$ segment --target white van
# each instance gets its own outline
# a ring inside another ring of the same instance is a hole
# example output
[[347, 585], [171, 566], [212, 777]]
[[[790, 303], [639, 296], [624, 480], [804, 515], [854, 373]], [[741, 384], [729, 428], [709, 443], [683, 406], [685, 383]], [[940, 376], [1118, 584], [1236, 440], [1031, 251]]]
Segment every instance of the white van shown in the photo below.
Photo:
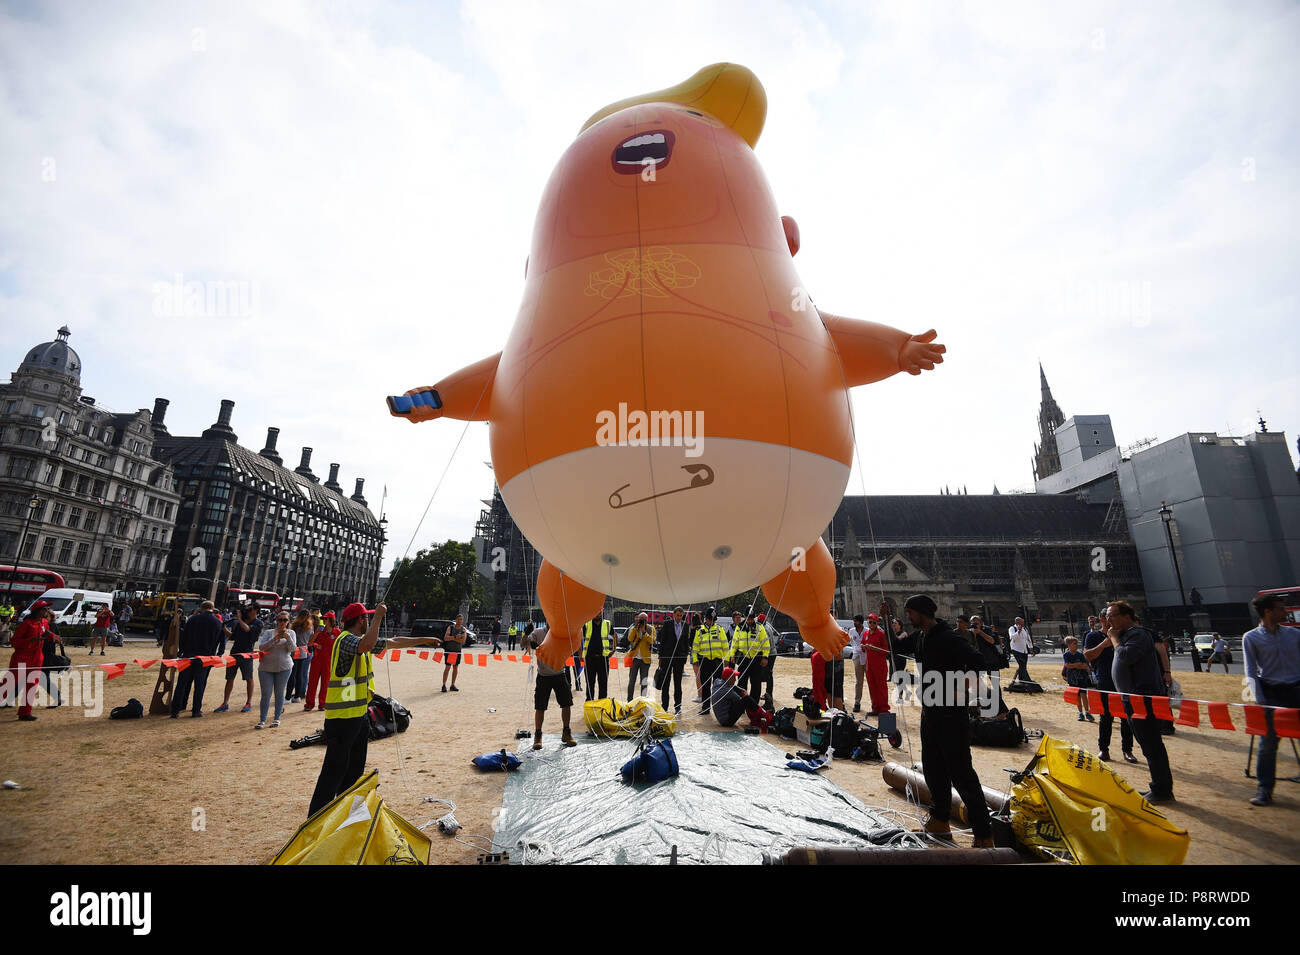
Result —
[[53, 622], [56, 629], [62, 625], [74, 626], [86, 624], [93, 627], [98, 611], [104, 607], [112, 608], [113, 598], [112, 593], [70, 588], [59, 588], [46, 591], [37, 599], [48, 602], [54, 615]]

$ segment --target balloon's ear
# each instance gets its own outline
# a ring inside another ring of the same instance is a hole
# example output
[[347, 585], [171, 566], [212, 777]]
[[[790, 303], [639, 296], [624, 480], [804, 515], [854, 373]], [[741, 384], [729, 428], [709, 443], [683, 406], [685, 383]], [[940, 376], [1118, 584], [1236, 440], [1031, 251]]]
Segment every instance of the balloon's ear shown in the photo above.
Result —
[[796, 255], [800, 247], [800, 237], [798, 224], [792, 217], [784, 216], [781, 219], [788, 247], [792, 257]]

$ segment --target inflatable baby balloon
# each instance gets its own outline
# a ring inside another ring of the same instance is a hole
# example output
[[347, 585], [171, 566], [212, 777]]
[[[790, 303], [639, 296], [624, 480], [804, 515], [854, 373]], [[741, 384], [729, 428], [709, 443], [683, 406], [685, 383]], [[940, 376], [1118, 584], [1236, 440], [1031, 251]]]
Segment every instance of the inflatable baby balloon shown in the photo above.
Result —
[[441, 417], [489, 421], [492, 463], [504, 504], [543, 559], [536, 587], [550, 629], [538, 655], [553, 666], [580, 646], [581, 628], [612, 594], [644, 605], [713, 601], [761, 584], [770, 603], [796, 620], [804, 640], [827, 656], [838, 655], [848, 639], [829, 613], [836, 581], [833, 560], [820, 537], [841, 499], [849, 477], [853, 445], [848, 389], [905, 371], [916, 375], [943, 360], [933, 330], [920, 335], [820, 312], [804, 292], [793, 264], [800, 237], [794, 220], [781, 217], [753, 150], [765, 119], [766, 95], [754, 74], [739, 65], [707, 66], [680, 86], [612, 104], [590, 118], [559, 161], [545, 189], [537, 214], [519, 314], [503, 350], [435, 383], [389, 399], [390, 413], [417, 422]]

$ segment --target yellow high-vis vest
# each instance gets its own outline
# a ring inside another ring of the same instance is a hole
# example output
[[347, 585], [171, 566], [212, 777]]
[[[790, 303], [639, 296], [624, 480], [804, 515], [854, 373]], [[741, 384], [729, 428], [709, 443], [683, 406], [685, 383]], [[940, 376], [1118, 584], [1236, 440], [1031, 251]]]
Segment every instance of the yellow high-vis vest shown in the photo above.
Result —
[[749, 658], [767, 657], [770, 652], [769, 642], [765, 631], [756, 626], [753, 631], [737, 626], [733, 631], [731, 646], [732, 657]]
[[[607, 658], [612, 655], [613, 645], [611, 637], [611, 623], [607, 620], [603, 620], [601, 629], [602, 647], [602, 655]], [[589, 642], [592, 634], [592, 621], [588, 621], [583, 627], [583, 639], [581, 652], [582, 658], [586, 659]]]
[[347, 676], [343, 678], [336, 677], [339, 650], [346, 633], [340, 635], [335, 641], [332, 649], [325, 707], [325, 718], [345, 719], [364, 716], [372, 696], [373, 670], [370, 652], [356, 652]]
[[698, 663], [701, 658], [719, 660], [724, 660], [728, 658], [730, 653], [730, 647], [725, 632], [721, 626], [715, 623], [711, 626], [702, 626], [697, 629], [692, 647], [692, 663]]

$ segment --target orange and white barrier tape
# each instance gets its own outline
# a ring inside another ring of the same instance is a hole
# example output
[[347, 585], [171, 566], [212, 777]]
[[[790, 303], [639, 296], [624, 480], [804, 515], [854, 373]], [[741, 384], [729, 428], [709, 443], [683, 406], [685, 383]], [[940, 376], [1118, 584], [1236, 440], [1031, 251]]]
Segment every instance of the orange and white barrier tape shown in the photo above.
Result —
[[[127, 663], [110, 663], [75, 665], [62, 669], [102, 669], [109, 680], [122, 676], [128, 665], [133, 664], [146, 669], [156, 664], [179, 671], [187, 670], [197, 659], [204, 668], [225, 668], [236, 665], [239, 659], [257, 660], [266, 655], [262, 650], [234, 654], [154, 659], [137, 658]], [[530, 664], [534, 660], [530, 654], [498, 653], [445, 653], [440, 650], [405, 648], [394, 648], [374, 653], [376, 658], [399, 662], [404, 655], [440, 663], [487, 666], [489, 661]], [[299, 659], [312, 657], [305, 646], [293, 650], [292, 658]], [[620, 667], [619, 657], [609, 657], [607, 662], [611, 671]], [[574, 657], [565, 659], [565, 666], [574, 666]], [[622, 667], [629, 670], [630, 664], [624, 659]]]
[[1077, 707], [1081, 690], [1085, 693], [1090, 710], [1121, 718], [1154, 718], [1193, 728], [1201, 726], [1200, 705], [1206, 705], [1210, 728], [1236, 732], [1228, 707], [1241, 707], [1244, 712], [1244, 732], [1256, 736], [1266, 736], [1271, 728], [1279, 737], [1300, 738], [1300, 709], [1274, 707], [1251, 703], [1233, 703], [1201, 700], [1184, 697], [1177, 703], [1179, 712], [1176, 719], [1172, 711], [1174, 702], [1170, 697], [1157, 697], [1072, 687], [1066, 687], [1063, 701]]

